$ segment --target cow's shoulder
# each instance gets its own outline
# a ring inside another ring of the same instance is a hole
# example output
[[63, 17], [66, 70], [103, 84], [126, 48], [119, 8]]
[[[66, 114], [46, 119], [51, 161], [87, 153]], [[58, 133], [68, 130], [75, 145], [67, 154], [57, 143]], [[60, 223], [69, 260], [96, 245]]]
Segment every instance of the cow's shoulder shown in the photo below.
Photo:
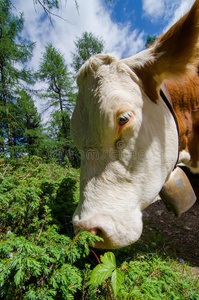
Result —
[[171, 81], [166, 80], [165, 82], [169, 91], [172, 101], [175, 113], [178, 121], [180, 134], [180, 152], [182, 153], [181, 158], [182, 162], [186, 163], [189, 167], [193, 168], [193, 171], [199, 172], [199, 79], [198, 72], [193, 73], [195, 74], [189, 75], [191, 74], [182, 76], [179, 80]]

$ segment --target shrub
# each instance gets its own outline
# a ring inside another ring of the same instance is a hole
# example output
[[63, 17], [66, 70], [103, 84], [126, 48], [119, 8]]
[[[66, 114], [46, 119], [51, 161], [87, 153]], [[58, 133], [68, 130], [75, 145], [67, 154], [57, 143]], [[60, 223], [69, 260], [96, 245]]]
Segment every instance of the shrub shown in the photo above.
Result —
[[55, 228], [50, 227], [39, 235], [32, 234], [29, 238], [22, 236], [18, 236], [12, 233], [8, 233], [1, 237], [0, 250], [0, 296], [7, 300], [16, 299], [57, 299], [74, 299], [74, 294], [82, 288], [82, 271], [75, 266], [75, 262], [79, 259], [87, 256], [89, 252], [88, 243], [93, 243], [97, 238], [85, 232], [80, 234], [73, 240], [66, 236], [58, 234]]
[[[77, 194], [78, 172], [72, 171], [68, 168], [63, 168], [56, 165], [44, 164], [40, 158], [34, 157], [30, 160], [26, 157], [16, 161], [9, 161], [0, 166], [1, 183], [0, 192], [0, 256], [1, 260], [0, 265], [0, 295], [6, 299], [73, 299], [76, 291], [81, 288], [81, 272], [74, 264], [77, 260], [86, 256], [89, 252], [88, 243], [91, 243], [97, 238], [85, 233], [83, 233], [71, 241], [73, 234], [71, 220], [72, 216], [77, 200]], [[62, 232], [70, 234], [70, 237], [59, 233]]]
[[0, 226], [2, 234], [10, 231], [20, 235], [29, 235], [37, 231], [44, 230], [48, 224], [57, 224], [60, 232], [64, 233], [73, 234], [71, 221], [72, 215], [76, 205], [78, 196], [78, 192], [77, 188], [78, 184], [78, 173], [67, 168], [63, 168], [60, 166], [42, 163], [40, 158], [33, 157], [29, 162], [26, 157], [17, 161], [12, 161], [8, 164], [4, 164], [0, 166], [1, 177], [0, 198]]
[[[37, 299], [46, 300], [77, 299], [102, 300], [109, 299], [106, 282], [97, 285], [91, 283], [92, 271], [97, 263], [93, 254], [89, 254], [89, 245], [93, 245], [99, 238], [88, 233], [84, 232], [74, 237], [71, 220], [78, 200], [79, 171], [67, 166], [61, 166], [44, 163], [41, 158], [35, 157], [30, 158], [25, 157], [15, 161], [11, 161], [7, 158], [5, 162], [0, 162], [0, 291], [0, 299], [8, 300], [19, 299]], [[150, 241], [149, 236], [147, 241], [140, 240], [135, 246], [114, 251], [117, 262], [112, 263], [114, 254], [104, 254], [102, 270], [109, 265], [108, 278], [107, 282], [113, 284], [110, 293], [117, 295], [117, 299], [184, 299], [195, 300], [199, 298], [199, 289], [197, 280], [184, 273], [184, 268], [179, 271], [176, 264], [172, 264], [156, 254], [150, 255], [145, 253], [152, 253], [159, 244], [161, 250], [163, 241], [160, 236], [156, 236], [155, 243]], [[122, 262], [128, 258], [128, 262]]]

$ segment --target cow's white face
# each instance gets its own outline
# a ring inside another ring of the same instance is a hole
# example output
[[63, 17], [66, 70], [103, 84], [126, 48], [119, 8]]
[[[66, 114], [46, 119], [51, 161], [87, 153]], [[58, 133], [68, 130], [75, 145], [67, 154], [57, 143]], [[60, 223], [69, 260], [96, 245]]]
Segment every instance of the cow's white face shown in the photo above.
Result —
[[[111, 248], [116, 248], [128, 245], [134, 242], [140, 237], [142, 230], [142, 210], [152, 202], [159, 192], [176, 161], [178, 148], [178, 140], [176, 126], [171, 114], [162, 100], [157, 104], [152, 102], [142, 91], [137, 77], [126, 64], [112, 58], [112, 63], [100, 66], [94, 76], [90, 75], [82, 82], [76, 106], [72, 119], [72, 130], [73, 138], [82, 155], [80, 183], [80, 201], [73, 220], [76, 230], [87, 230], [99, 235], [104, 239], [104, 243], [98, 243], [96, 247]], [[101, 56], [96, 56], [92, 60], [99, 60]]]
[[164, 79], [184, 72], [197, 46], [197, 41], [199, 34], [199, 1], [196, 1], [190, 13], [176, 24], [171, 30], [161, 37], [153, 47], [135, 56], [120, 61], [109, 55], [98, 55], [93, 57], [81, 68], [78, 76], [79, 94], [71, 123], [72, 136], [81, 154], [80, 199], [73, 219], [75, 231], [86, 230], [103, 237], [104, 241], [95, 245], [100, 248], [119, 248], [133, 243], [140, 237], [142, 230], [142, 210], [152, 202], [161, 189], [167, 177], [175, 164], [178, 154], [178, 139], [176, 126], [173, 118], [165, 104], [159, 97], [158, 93], [160, 85]]

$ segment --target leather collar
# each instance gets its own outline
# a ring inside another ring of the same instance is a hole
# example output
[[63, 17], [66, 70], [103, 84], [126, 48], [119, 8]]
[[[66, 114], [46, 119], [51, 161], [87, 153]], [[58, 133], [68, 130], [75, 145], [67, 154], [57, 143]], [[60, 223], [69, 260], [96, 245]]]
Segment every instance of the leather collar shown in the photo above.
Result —
[[179, 144], [180, 140], [179, 133], [179, 126], [176, 115], [174, 111], [172, 100], [170, 96], [169, 92], [165, 83], [163, 82], [161, 86], [160, 85], [160, 90], [159, 92], [161, 97], [167, 106], [171, 113], [174, 119], [176, 126], [178, 134], [178, 155], [176, 163], [174, 167], [174, 170], [176, 167], [178, 162], [179, 156]]

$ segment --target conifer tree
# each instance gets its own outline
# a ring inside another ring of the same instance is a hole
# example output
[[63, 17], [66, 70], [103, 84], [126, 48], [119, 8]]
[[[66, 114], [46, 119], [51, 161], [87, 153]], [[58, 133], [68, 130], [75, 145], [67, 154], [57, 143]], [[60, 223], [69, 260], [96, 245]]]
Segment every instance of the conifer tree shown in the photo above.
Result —
[[52, 44], [47, 44], [38, 72], [38, 78], [42, 81], [46, 83], [46, 87], [43, 91], [40, 96], [46, 101], [45, 105], [45, 109], [50, 111], [51, 122], [57, 122], [52, 126], [58, 127], [58, 136], [54, 136], [55, 141], [57, 138], [60, 142], [59, 145], [60, 147], [62, 143], [62, 161], [67, 154], [70, 147], [67, 141], [69, 135], [69, 125], [70, 121], [69, 116], [71, 113], [74, 106], [75, 99], [74, 86], [74, 79], [71, 73], [69, 72], [63, 56]]
[[93, 55], [100, 53], [104, 50], [104, 45], [105, 43], [102, 38], [96, 37], [93, 33], [89, 32], [84, 32], [81, 37], [77, 38], [75, 42], [74, 40], [75, 46], [75, 50], [72, 54], [72, 66], [74, 69], [76, 73], [77, 73], [80, 68], [87, 59]]
[[[38, 78], [47, 84], [47, 87], [41, 95], [46, 101], [45, 110], [52, 108], [53, 112], [62, 111], [60, 112], [66, 111], [70, 112], [74, 106], [74, 93], [73, 78], [71, 73], [69, 72], [63, 56], [52, 44], [47, 44], [46, 49], [45, 47], [45, 52], [41, 61], [38, 73]], [[63, 122], [63, 128], [64, 126], [64, 120]]]
[[157, 36], [153, 35], [155, 36], [147, 36], [147, 39], [145, 45], [146, 48], [150, 47], [156, 40], [157, 38]]
[[15, 125], [13, 128], [13, 140], [16, 147], [15, 151], [17, 151], [19, 155], [27, 154], [30, 156], [35, 155], [39, 155], [40, 142], [43, 140], [42, 132], [41, 117], [36, 108], [34, 102], [29, 94], [25, 90], [21, 90], [18, 94], [17, 101], [13, 106], [15, 118]]
[[31, 72], [25, 68], [25, 63], [31, 58], [34, 45], [35, 44], [21, 38], [20, 34], [24, 26], [23, 15], [15, 16], [11, 10], [11, 5], [9, 0], [0, 0], [0, 117], [1, 121], [0, 126], [0, 142], [1, 144], [0, 149], [4, 156], [7, 151], [11, 157], [15, 155], [14, 151], [13, 130], [13, 118], [10, 113], [10, 107], [16, 100], [16, 89], [19, 90], [22, 82], [31, 82]]

